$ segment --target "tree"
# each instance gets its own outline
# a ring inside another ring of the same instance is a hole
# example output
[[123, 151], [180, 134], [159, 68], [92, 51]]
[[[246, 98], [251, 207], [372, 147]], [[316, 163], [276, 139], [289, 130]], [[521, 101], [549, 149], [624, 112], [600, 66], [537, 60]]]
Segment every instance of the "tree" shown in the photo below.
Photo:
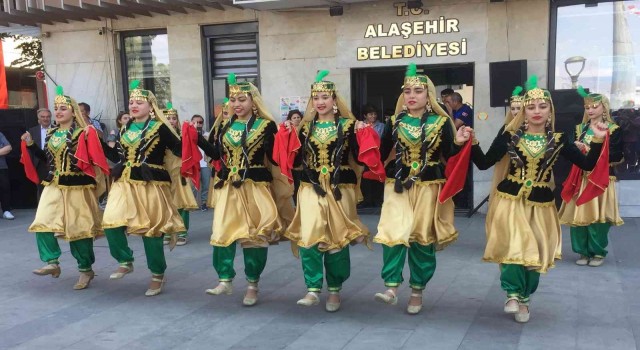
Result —
[[18, 35], [12, 35], [5, 33], [0, 34], [0, 39], [4, 39], [10, 37], [17, 41], [21, 41], [17, 48], [21, 50], [21, 56], [17, 59], [11, 62], [11, 65], [20, 68], [27, 68], [41, 70], [44, 68], [41, 41], [37, 38]]

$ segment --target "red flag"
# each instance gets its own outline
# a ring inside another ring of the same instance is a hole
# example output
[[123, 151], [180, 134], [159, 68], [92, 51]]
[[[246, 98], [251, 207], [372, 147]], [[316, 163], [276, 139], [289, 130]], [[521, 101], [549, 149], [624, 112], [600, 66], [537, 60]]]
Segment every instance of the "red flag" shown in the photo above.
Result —
[[576, 204], [579, 206], [586, 203], [602, 194], [607, 188], [609, 184], [609, 133], [607, 132], [602, 148], [601, 152], [595, 167], [587, 177], [588, 182], [585, 188], [577, 199]]
[[95, 178], [96, 176], [94, 165], [99, 167], [104, 174], [109, 175], [110, 171], [109, 167], [96, 130], [92, 126], [86, 131], [82, 131], [78, 139], [78, 143], [75, 156], [78, 160], [77, 166], [85, 174]]
[[25, 173], [29, 180], [36, 184], [40, 184], [40, 181], [37, 172], [33, 163], [29, 152], [28, 151], [26, 141], [22, 140], [21, 143], [21, 152], [20, 163], [22, 163], [24, 167]]
[[200, 162], [202, 159], [202, 154], [201, 154], [197, 144], [198, 140], [198, 133], [194, 126], [185, 122], [182, 126], [182, 156], [181, 175], [192, 180], [196, 189], [200, 190]]
[[573, 165], [569, 174], [567, 178], [563, 184], [563, 188], [561, 194], [561, 196], [564, 202], [570, 202], [573, 197], [579, 192], [582, 175], [582, 171], [577, 165]]
[[295, 158], [301, 146], [297, 133], [293, 130], [287, 130], [283, 123], [279, 125], [279, 129], [275, 136], [272, 158], [279, 165], [281, 173], [286, 176], [290, 184], [293, 183], [292, 171]]
[[0, 39], [0, 109], [9, 109], [8, 98], [8, 92], [6, 76], [6, 72], [4, 62], [4, 58], [3, 51], [2, 42]]
[[468, 171], [471, 152], [472, 141], [467, 141], [458, 154], [448, 159], [445, 171], [446, 182], [444, 185], [439, 195], [438, 199], [440, 203], [444, 203], [462, 190], [466, 181]]
[[380, 138], [377, 132], [372, 127], [368, 126], [357, 131], [356, 136], [359, 148], [358, 160], [366, 165], [369, 169], [362, 174], [362, 177], [366, 179], [384, 182], [386, 178], [386, 175], [383, 163], [381, 159], [380, 150]]

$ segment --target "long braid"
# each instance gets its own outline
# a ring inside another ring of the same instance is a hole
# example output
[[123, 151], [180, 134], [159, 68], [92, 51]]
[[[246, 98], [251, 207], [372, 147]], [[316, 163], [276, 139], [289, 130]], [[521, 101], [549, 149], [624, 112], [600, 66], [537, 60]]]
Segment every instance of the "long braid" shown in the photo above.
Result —
[[[230, 127], [237, 119], [237, 115], [234, 114], [227, 123], [222, 126], [217, 136], [217, 141], [216, 141], [221, 159], [221, 161], [224, 156], [224, 136]], [[220, 179], [214, 186], [215, 189], [219, 189], [222, 188], [225, 182], [228, 178], [229, 170], [224, 160], [220, 162], [221, 169], [218, 173], [218, 178]]]
[[337, 129], [337, 135], [336, 146], [333, 153], [334, 158], [333, 160], [334, 172], [332, 180], [332, 190], [336, 201], [340, 201], [342, 197], [341, 192], [338, 186], [340, 182], [340, 168], [342, 157], [344, 150], [344, 134], [342, 124], [340, 121], [340, 118], [337, 114], [335, 117], [335, 125]]
[[75, 129], [75, 123], [72, 124], [65, 134], [66, 138], [65, 143], [66, 141], [66, 147], [63, 158], [63, 162], [66, 162], [67, 156], [70, 162], [69, 167], [72, 170], [78, 170], [77, 165], [77, 159], [73, 153], [73, 136]]
[[319, 183], [315, 173], [309, 167], [306, 157], [306, 150], [309, 145], [309, 141], [312, 136], [315, 129], [315, 125], [317, 121], [317, 114], [310, 124], [308, 132], [303, 148], [303, 170], [310, 182], [311, 182], [316, 193], [317, 194], [322, 197], [326, 196], [326, 192]]
[[507, 151], [511, 160], [515, 161], [517, 168], [521, 168], [525, 165], [522, 160], [516, 151], [516, 147], [519, 142], [525, 131], [525, 127], [523, 124], [519, 129], [518, 128], [511, 137], [508, 147]]
[[545, 125], [546, 139], [546, 148], [544, 156], [539, 170], [538, 177], [542, 176], [550, 164], [554, 153], [556, 148], [556, 143], [553, 130], [550, 124]]
[[394, 187], [394, 191], [397, 193], [403, 193], [402, 176], [402, 169], [403, 171], [402, 162], [403, 148], [398, 136], [400, 123], [401, 119], [407, 114], [402, 113], [397, 116], [393, 127], [392, 134], [395, 150], [395, 159], [394, 176], [395, 180]]
[[232, 185], [236, 188], [240, 187], [244, 181], [248, 172], [249, 172], [250, 166], [249, 162], [250, 162], [247, 148], [246, 144], [246, 140], [249, 132], [252, 128], [257, 118], [255, 115], [252, 115], [246, 124], [242, 134], [241, 135], [241, 144], [242, 152], [245, 163], [245, 170], [241, 179], [233, 182]]
[[48, 164], [49, 164], [49, 171], [45, 179], [45, 181], [51, 181], [53, 176], [55, 173], [55, 162], [53, 153], [51, 151], [48, 146], [51, 137], [55, 132], [56, 129], [51, 131], [45, 138], [45, 146], [44, 148]]

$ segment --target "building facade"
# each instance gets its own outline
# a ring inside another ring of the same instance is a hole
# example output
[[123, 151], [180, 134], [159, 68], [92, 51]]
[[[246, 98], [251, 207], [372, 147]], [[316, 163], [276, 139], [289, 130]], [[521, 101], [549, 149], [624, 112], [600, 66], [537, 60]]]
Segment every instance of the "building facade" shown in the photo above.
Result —
[[[290, 108], [305, 107], [310, 85], [318, 69], [330, 69], [331, 77], [357, 114], [363, 103], [374, 103], [382, 113], [394, 107], [400, 88], [404, 66], [413, 61], [430, 76], [440, 90], [450, 87], [460, 92], [475, 110], [474, 127], [480, 142], [487, 148], [504, 121], [505, 107], [492, 102], [491, 90], [511, 76], [491, 73], [492, 63], [523, 60], [527, 75], [537, 74], [541, 86], [559, 89], [570, 89], [571, 66], [564, 73], [565, 49], [575, 43], [564, 44], [567, 29], [558, 21], [573, 14], [595, 16], [585, 4], [593, 1], [508, 0], [499, 2], [486, 0], [430, 0], [423, 6], [408, 8], [416, 2], [386, 1], [367, 1], [346, 3], [341, 7], [342, 15], [331, 16], [327, 7], [303, 7], [282, 5], [271, 8], [264, 4], [244, 4], [242, 8], [224, 5], [224, 10], [191, 11], [166, 15], [141, 16], [41, 25], [44, 62], [48, 75], [49, 97], [54, 96], [55, 84], [63, 85], [66, 92], [92, 105], [92, 116], [98, 116], [111, 128], [118, 111], [126, 109], [128, 80], [142, 79], [145, 87], [155, 89], [161, 104], [171, 101], [183, 120], [197, 113], [211, 117], [214, 107], [226, 96], [225, 75], [231, 71], [259, 85], [265, 101], [274, 115], [282, 115]], [[622, 215], [640, 216], [640, 194], [632, 173], [628, 179], [618, 182]], [[474, 169], [471, 207], [479, 204], [489, 192], [491, 172]], [[596, 15], [609, 18], [617, 3], [605, 2], [596, 7]], [[603, 58], [596, 59], [601, 64], [594, 69], [588, 56], [581, 82], [591, 82], [585, 75], [591, 70], [600, 71], [607, 68]], [[588, 87], [602, 93], [607, 81], [596, 78]], [[634, 61], [633, 52], [640, 54], [640, 50], [631, 43], [631, 59], [620, 53], [616, 57], [627, 57], [627, 66]], [[613, 15], [613, 32], [603, 34], [610, 42], [613, 35], [625, 35], [616, 30]], [[628, 21], [632, 27], [640, 18], [629, 15]], [[604, 75], [615, 76], [615, 64]], [[620, 98], [620, 104], [627, 103], [629, 99]], [[640, 34], [629, 34], [640, 40]]]

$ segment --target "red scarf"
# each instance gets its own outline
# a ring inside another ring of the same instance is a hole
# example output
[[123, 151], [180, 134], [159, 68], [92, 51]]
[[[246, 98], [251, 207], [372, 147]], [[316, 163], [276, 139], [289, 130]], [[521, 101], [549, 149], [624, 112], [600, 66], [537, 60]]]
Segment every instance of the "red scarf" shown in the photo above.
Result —
[[202, 154], [201, 154], [197, 144], [198, 140], [198, 132], [194, 126], [185, 122], [182, 126], [182, 163], [180, 171], [182, 176], [186, 178], [191, 178], [196, 189], [200, 190], [200, 162], [202, 159]]
[[283, 122], [279, 127], [279, 129], [275, 136], [272, 158], [279, 165], [281, 173], [286, 176], [290, 184], [293, 183], [292, 171], [295, 158], [301, 146], [297, 133], [291, 125], [292, 130], [287, 130]]
[[358, 161], [363, 163], [369, 168], [362, 175], [363, 178], [380, 182], [384, 182], [386, 178], [386, 175], [383, 163], [381, 159], [380, 150], [380, 138], [378, 134], [370, 125], [357, 131], [356, 136], [359, 147]]
[[458, 154], [449, 158], [445, 170], [446, 181], [439, 195], [438, 199], [440, 203], [443, 203], [450, 199], [463, 189], [466, 181], [469, 165], [472, 143], [471, 141], [467, 141]]
[[25, 174], [29, 180], [36, 184], [40, 184], [40, 181], [37, 172], [33, 163], [29, 152], [28, 151], [26, 141], [22, 140], [21, 143], [21, 154], [20, 161], [24, 166]]
[[95, 128], [90, 127], [86, 130], [81, 132], [78, 139], [78, 143], [75, 155], [78, 161], [77, 164], [78, 168], [85, 174], [95, 178], [96, 176], [96, 172], [94, 166], [98, 166], [104, 174], [109, 175], [110, 171], [99, 137]]
[[582, 177], [582, 170], [574, 164], [570, 173], [563, 185], [561, 196], [564, 202], [570, 202], [573, 197], [579, 195], [576, 201], [576, 205], [582, 205], [601, 195], [607, 188], [609, 184], [609, 133], [607, 132], [601, 152], [597, 162], [593, 170], [587, 177], [588, 182], [584, 190], [580, 194], [580, 188]]

